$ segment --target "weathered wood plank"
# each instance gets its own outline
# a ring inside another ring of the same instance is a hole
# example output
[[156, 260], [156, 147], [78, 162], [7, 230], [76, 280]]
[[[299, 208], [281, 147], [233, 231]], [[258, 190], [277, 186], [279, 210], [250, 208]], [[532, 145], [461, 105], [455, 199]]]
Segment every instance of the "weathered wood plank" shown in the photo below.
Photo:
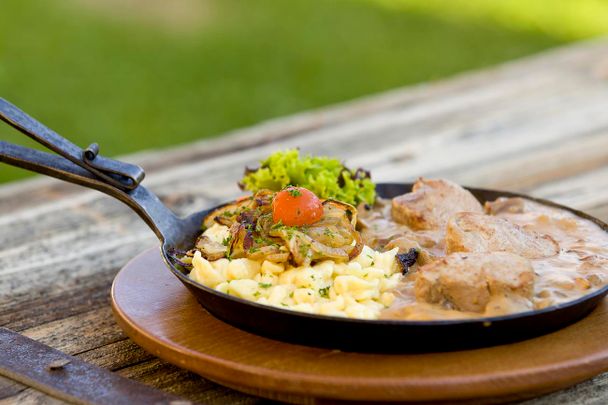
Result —
[[205, 403], [253, 404], [261, 402], [258, 398], [236, 393], [234, 391], [203, 379], [190, 372], [183, 370], [159, 360], [154, 360], [129, 367], [119, 371], [121, 375], [156, 387], [176, 395], [182, 396], [190, 400]]
[[20, 394], [20, 393], [28, 388], [25, 386], [4, 377], [0, 377], [0, 400], [7, 398], [13, 397]]
[[58, 399], [48, 396], [40, 392], [30, 388], [25, 390], [14, 396], [5, 398], [0, 400], [0, 405], [8, 405], [12, 404], [27, 405], [66, 405], [67, 403]]
[[[23, 335], [71, 355], [75, 355], [79, 353], [117, 342], [124, 339], [124, 335], [114, 321], [110, 307], [105, 307], [82, 314], [54, 321], [30, 328], [22, 331]], [[75, 340], [74, 336], [79, 336]]]
[[113, 343], [103, 345], [80, 353], [76, 355], [80, 359], [114, 371], [122, 369], [134, 365], [143, 363], [152, 360], [157, 360], [154, 356], [146, 352], [129, 339], [125, 337]]
[[606, 403], [606, 392], [608, 389], [608, 373], [604, 373], [592, 379], [565, 390], [564, 390], [535, 399], [524, 402], [521, 405], [542, 405], [565, 404], [571, 404], [598, 405]]
[[[84, 256], [79, 260], [69, 260], [39, 267], [33, 265], [28, 269], [21, 272], [4, 275], [0, 278], [3, 287], [2, 304], [0, 311], [0, 324], [7, 327], [18, 330], [40, 323], [62, 318], [70, 314], [74, 314], [107, 305], [107, 296], [111, 282], [118, 269], [136, 252], [151, 244], [142, 245], [127, 244], [116, 248], [117, 254], [114, 259], [99, 263], [99, 255]], [[105, 250], [101, 255], [108, 255], [112, 250]], [[7, 291], [13, 291], [14, 295], [9, 295]], [[38, 276], [33, 278], [32, 273]]]

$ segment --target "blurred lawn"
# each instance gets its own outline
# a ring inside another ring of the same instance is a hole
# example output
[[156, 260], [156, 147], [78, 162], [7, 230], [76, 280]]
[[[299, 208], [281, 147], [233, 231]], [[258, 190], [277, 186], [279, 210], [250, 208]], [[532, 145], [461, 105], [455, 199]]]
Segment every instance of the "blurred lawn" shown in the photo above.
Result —
[[[0, 96], [10, 100], [63, 135], [83, 147], [96, 140], [103, 154], [112, 155], [169, 146], [217, 135], [267, 119], [413, 83], [430, 80], [526, 55], [573, 40], [597, 34], [592, 31], [563, 32], [564, 21], [547, 0], [538, 1], [548, 6], [545, 14], [536, 5], [530, 17], [522, 1], [505, 1], [513, 5], [512, 9], [483, 6], [483, 2], [472, 0], [456, 2], [389, 0], [103, 0], [54, 0], [0, 0]], [[0, 182], [23, 177], [27, 173], [0, 165]], [[0, 126], [0, 139], [32, 145], [6, 126]], [[580, 16], [580, 25], [595, 18]], [[554, 32], [546, 26], [562, 28]], [[598, 3], [585, 0], [578, 4]], [[567, 5], [577, 2], [558, 1]]]

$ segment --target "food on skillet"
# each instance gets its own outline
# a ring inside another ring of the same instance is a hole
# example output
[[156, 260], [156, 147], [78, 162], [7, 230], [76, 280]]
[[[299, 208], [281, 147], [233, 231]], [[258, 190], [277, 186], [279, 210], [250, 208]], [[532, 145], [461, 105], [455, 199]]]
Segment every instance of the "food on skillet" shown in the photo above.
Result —
[[[210, 229], [204, 232], [195, 245], [208, 260], [224, 257], [231, 259], [248, 258], [254, 260], [267, 260], [277, 263], [291, 262], [297, 265], [306, 265], [326, 259], [347, 261], [359, 255], [363, 246], [360, 235], [356, 230], [356, 209], [351, 205], [333, 200], [320, 200], [310, 191], [300, 187], [289, 187], [276, 193], [264, 189], [250, 197], [216, 210], [204, 219], [203, 227]], [[220, 241], [212, 239], [214, 232], [226, 237]], [[217, 225], [224, 226], [218, 229]]]
[[[597, 225], [568, 211], [521, 198], [501, 198], [485, 204], [484, 213], [473, 211], [451, 212], [446, 226], [428, 230], [414, 230], [404, 224], [396, 222], [390, 211], [398, 197], [391, 202], [382, 198], [369, 210], [359, 209], [359, 227], [364, 243], [380, 251], [397, 247], [400, 254], [413, 247], [420, 249], [417, 264], [400, 282], [394, 293], [396, 298], [392, 305], [382, 312], [380, 317], [388, 319], [428, 320], [496, 316], [543, 308], [573, 300], [608, 284], [608, 234]], [[430, 200], [419, 205], [438, 207]], [[417, 184], [430, 184], [428, 180], [420, 179]], [[432, 199], [433, 195], [427, 194], [420, 199]]]
[[[608, 235], [595, 224], [564, 210], [520, 198], [500, 198], [482, 206], [469, 191], [450, 181], [418, 179], [411, 192], [391, 199], [376, 198], [369, 204], [369, 190], [360, 182], [337, 182], [336, 175], [353, 179], [355, 173], [341, 166], [341, 171], [323, 171], [325, 166], [335, 168], [339, 161], [325, 158], [302, 158], [292, 152], [272, 155], [257, 171], [248, 171], [243, 182], [256, 191], [253, 195], [217, 209], [204, 219], [204, 233], [196, 240], [196, 246], [181, 259], [191, 269], [190, 278], [222, 292], [263, 304], [316, 314], [372, 319], [436, 320], [495, 316], [538, 309], [576, 299], [608, 283]], [[324, 175], [337, 183], [337, 188], [322, 187]], [[347, 195], [350, 202], [360, 202], [358, 209], [335, 198]], [[320, 196], [301, 186], [298, 180], [325, 193]], [[302, 171], [297, 174], [280, 168], [290, 166]], [[284, 185], [285, 181], [296, 183], [297, 187]], [[273, 189], [257, 189], [260, 183]]]
[[387, 291], [394, 289], [400, 278], [399, 269], [395, 262], [396, 249], [385, 253], [377, 252], [363, 246], [360, 235], [356, 230], [356, 209], [348, 204], [328, 199], [322, 201], [309, 190], [299, 187], [288, 187], [276, 193], [268, 190], [257, 191], [253, 196], [215, 210], [203, 221], [206, 229], [196, 243], [195, 249], [190, 252], [192, 268], [190, 278], [226, 293], [261, 303], [279, 306], [312, 313], [363, 318], [377, 318], [381, 310], [390, 305], [395, 296]]

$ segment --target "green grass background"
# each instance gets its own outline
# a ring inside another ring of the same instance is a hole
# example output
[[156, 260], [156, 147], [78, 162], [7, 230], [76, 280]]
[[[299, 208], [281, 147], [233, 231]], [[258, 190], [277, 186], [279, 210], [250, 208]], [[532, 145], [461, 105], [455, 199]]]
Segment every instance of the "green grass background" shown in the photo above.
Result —
[[[219, 135], [231, 129], [251, 125], [262, 120], [314, 108], [413, 83], [428, 81], [530, 54], [565, 43], [602, 34], [608, 31], [608, 2], [600, 0], [508, 0], [498, 1], [476, 0], [451, 1], [417, 0], [202, 0], [192, 11], [195, 22], [164, 22], [146, 17], [145, 1], [131, 2], [129, 9], [103, 10], [90, 6], [91, 0], [0, 0], [0, 94], [82, 147], [97, 141], [103, 154], [113, 155], [154, 148], [160, 148]], [[33, 144], [4, 124], [0, 129], [0, 139], [29, 145]], [[28, 173], [1, 165], [0, 182], [24, 177]]]

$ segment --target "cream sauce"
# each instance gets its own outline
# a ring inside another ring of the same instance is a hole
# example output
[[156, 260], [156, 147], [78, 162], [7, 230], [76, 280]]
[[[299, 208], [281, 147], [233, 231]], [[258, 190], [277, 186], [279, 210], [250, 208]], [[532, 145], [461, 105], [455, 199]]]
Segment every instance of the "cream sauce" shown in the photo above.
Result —
[[[510, 297], [497, 297], [488, 305], [484, 313], [461, 312], [441, 305], [418, 302], [415, 296], [414, 286], [418, 264], [405, 277], [395, 292], [397, 298], [393, 304], [382, 312], [381, 318], [386, 319], [426, 320], [471, 318], [495, 316], [543, 308], [574, 300], [602, 287], [608, 283], [608, 233], [591, 221], [581, 218], [568, 211], [519, 198], [500, 198], [494, 202], [486, 203], [486, 209], [488, 213], [504, 218], [526, 229], [551, 236], [560, 245], [560, 252], [554, 257], [530, 260], [535, 273], [534, 294], [532, 301]], [[423, 260], [429, 261], [445, 255], [444, 238], [443, 232], [416, 232], [401, 224], [396, 223], [391, 219], [390, 200], [381, 200], [375, 207], [364, 212], [360, 208], [362, 228], [361, 232], [364, 242], [374, 249], [383, 250], [399, 237], [415, 241], [425, 254]]]

